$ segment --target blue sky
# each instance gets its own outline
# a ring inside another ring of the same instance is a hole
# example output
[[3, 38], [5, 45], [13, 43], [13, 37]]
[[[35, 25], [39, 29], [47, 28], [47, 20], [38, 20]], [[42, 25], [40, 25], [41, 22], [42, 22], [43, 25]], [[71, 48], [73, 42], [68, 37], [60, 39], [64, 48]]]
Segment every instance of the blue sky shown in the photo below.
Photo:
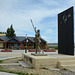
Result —
[[[0, 0], [0, 31], [6, 32], [4, 31], [8, 30], [6, 29], [11, 26], [12, 23], [13, 25], [13, 27], [17, 36], [25, 36], [26, 33], [29, 36], [35, 36], [35, 34], [34, 30], [30, 21], [30, 19], [32, 19], [35, 27], [37, 28], [35, 29], [40, 29], [41, 37], [45, 39], [48, 43], [57, 43], [58, 41], [58, 22], [57, 17], [58, 13], [59, 13], [71, 7], [72, 6], [74, 6], [75, 8], [75, 0]], [[75, 15], [75, 10], [74, 13]]]

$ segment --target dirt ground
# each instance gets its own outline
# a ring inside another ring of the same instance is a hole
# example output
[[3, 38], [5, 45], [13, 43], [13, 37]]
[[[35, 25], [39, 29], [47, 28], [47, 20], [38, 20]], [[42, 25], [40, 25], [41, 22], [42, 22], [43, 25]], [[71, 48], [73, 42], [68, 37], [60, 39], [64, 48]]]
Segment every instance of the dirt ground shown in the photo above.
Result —
[[[68, 75], [73, 75], [72, 72], [68, 71], [62, 71], [58, 70], [60, 71], [56, 70], [58, 71], [54, 70], [41, 69], [27, 68], [24, 67], [20, 65], [15, 65], [17, 66], [11, 65], [3, 65], [5, 66], [1, 65], [0, 68], [0, 70], [11, 71], [18, 72], [29, 73], [30, 75], [30, 73], [34, 74], [45, 75], [63, 75], [64, 72], [65, 74], [65, 75], [69, 74]], [[22, 61], [22, 58], [15, 58], [11, 59], [8, 59], [3, 61], [3, 63], [18, 63], [18, 61]], [[72, 74], [70, 74], [70, 73], [71, 73]]]

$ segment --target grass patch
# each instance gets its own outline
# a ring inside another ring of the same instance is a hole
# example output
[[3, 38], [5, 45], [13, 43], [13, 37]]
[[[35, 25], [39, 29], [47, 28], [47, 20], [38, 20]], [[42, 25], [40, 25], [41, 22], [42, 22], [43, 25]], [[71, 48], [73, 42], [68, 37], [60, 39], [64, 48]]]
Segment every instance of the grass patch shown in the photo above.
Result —
[[69, 69], [64, 68], [63, 70], [67, 71]]
[[[11, 58], [3, 60], [4, 61], [16, 59], [17, 60], [18, 58], [20, 62], [21, 61], [24, 60], [20, 57], [15, 57], [17, 58]], [[18, 61], [14, 63], [20, 63]], [[20, 58], [22, 59], [19, 59]]]
[[50, 48], [54, 48], [54, 50], [58, 50], [58, 46], [47, 46]]
[[44, 67], [42, 68], [41, 69], [49, 70], [47, 69], [49, 68]]
[[2, 68], [4, 67], [0, 66], [0, 70], [4, 69]]
[[36, 69], [34, 67], [30, 67], [30, 69]]
[[16, 59], [21, 58], [23, 57], [17, 57], [13, 58], [9, 58], [12, 59]]
[[3, 63], [4, 60], [0, 60], [0, 63]]
[[20, 63], [18, 61], [14, 63]]
[[19, 66], [22, 66], [20, 63]]
[[0, 69], [1, 72], [5, 72], [10, 73], [21, 75], [40, 75], [38, 74], [34, 74], [30, 73], [32, 74], [20, 72], [9, 71], [3, 70]]
[[29, 73], [17, 72], [13, 71], [5, 70], [4, 69], [1, 65], [0, 67], [0, 71], [3, 72], [11, 73], [21, 75], [40, 75], [38, 74], [31, 74], [33, 73], [29, 74]]

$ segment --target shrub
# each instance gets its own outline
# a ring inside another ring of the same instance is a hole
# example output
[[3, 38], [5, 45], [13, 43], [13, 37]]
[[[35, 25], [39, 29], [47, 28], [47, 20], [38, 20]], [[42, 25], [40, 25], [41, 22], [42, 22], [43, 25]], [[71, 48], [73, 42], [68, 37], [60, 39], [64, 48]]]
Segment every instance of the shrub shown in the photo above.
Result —
[[5, 50], [8, 50], [8, 48], [5, 48]]
[[29, 46], [26, 48], [30, 49], [34, 49], [34, 46]]
[[58, 48], [58, 46], [49, 46], [49, 48], [54, 48], [56, 51]]
[[3, 63], [3, 60], [0, 60], [0, 63]]
[[65, 71], [69, 69], [64, 68], [63, 70], [65, 70]]
[[48, 70], [48, 68], [44, 67], [40, 69], [44, 69]]

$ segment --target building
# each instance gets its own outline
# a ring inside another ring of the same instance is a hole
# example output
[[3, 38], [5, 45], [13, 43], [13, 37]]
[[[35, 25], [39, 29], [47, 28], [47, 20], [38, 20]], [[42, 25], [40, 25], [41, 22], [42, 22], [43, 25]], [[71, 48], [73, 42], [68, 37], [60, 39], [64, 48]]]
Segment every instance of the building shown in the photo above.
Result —
[[[19, 48], [20, 49], [25, 49], [25, 47], [26, 41], [25, 43], [26, 38], [24, 37], [19, 36], [11, 37], [4, 36], [0, 36], [0, 48], [4, 48], [15, 49]], [[30, 49], [36, 48], [35, 43], [33, 39], [35, 38], [33, 37], [27, 37], [27, 48]], [[40, 38], [40, 40], [41, 48], [45, 48], [46, 41], [44, 39]]]
[[6, 34], [0, 34], [0, 36], [6, 36]]

